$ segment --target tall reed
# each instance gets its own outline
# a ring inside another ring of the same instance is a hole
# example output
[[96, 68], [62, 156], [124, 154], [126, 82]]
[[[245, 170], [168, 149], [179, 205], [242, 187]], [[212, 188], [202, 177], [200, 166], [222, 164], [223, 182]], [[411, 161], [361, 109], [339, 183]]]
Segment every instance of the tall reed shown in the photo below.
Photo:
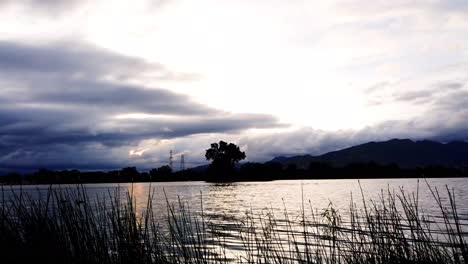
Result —
[[[343, 213], [335, 209], [332, 203], [324, 210], [313, 209], [311, 202], [302, 201], [300, 215], [292, 215], [285, 209], [280, 216], [272, 209], [257, 214], [250, 209], [243, 217], [226, 216], [224, 223], [211, 218], [203, 211], [203, 202], [200, 203], [200, 210], [193, 211], [183, 200], [172, 205], [167, 199], [165, 211], [153, 206], [154, 192], [150, 187], [144, 210], [138, 213], [132, 190], [126, 191], [124, 200], [119, 189], [90, 199], [84, 187], [80, 186], [65, 189], [51, 188], [41, 197], [35, 199], [27, 192], [2, 189], [0, 228], [0, 263], [173, 263], [395, 263], [468, 263], [468, 257], [464, 226], [460, 219], [453, 190], [446, 188], [443, 198], [438, 189], [428, 185], [440, 213], [438, 221], [428, 216], [419, 205], [419, 191], [407, 194], [403, 188], [397, 191], [387, 190], [381, 192], [378, 200], [367, 200], [361, 190], [360, 206], [351, 198], [349, 211]], [[162, 213], [167, 219], [163, 222], [157, 220]], [[12, 193], [5, 197], [7, 191]]]

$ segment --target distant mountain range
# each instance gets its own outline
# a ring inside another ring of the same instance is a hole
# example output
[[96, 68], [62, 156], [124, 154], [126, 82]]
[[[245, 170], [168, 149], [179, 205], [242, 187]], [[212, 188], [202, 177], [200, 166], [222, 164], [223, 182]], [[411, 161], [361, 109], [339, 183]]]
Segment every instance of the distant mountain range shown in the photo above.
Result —
[[374, 162], [384, 165], [393, 163], [403, 168], [414, 168], [419, 166], [438, 165], [449, 167], [464, 167], [468, 166], [468, 142], [459, 141], [455, 141], [448, 143], [442, 143], [428, 140], [418, 141], [414, 141], [407, 139], [392, 139], [392, 140], [381, 142], [371, 142], [336, 151], [331, 152], [318, 156], [306, 155], [287, 157], [282, 156], [274, 158], [271, 162], [278, 162], [284, 165], [294, 164], [299, 168], [306, 169], [311, 162], [325, 162], [338, 167], [345, 166], [352, 163], [363, 163]]

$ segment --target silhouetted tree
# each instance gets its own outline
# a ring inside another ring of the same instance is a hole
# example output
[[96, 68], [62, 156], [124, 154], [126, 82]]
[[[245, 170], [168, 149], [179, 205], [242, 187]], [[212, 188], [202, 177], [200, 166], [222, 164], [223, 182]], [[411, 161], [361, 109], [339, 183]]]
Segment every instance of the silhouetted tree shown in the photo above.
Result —
[[229, 144], [223, 141], [218, 142], [220, 143], [212, 143], [210, 148], [206, 150], [205, 156], [207, 160], [211, 160], [212, 162], [210, 168], [213, 172], [217, 174], [230, 175], [232, 172], [236, 163], [246, 158], [245, 152], [242, 152], [236, 144], [230, 143]]
[[120, 172], [120, 176], [126, 181], [134, 181], [138, 179], [140, 174], [136, 168], [137, 167], [125, 167], [127, 168], [123, 168]]
[[149, 172], [152, 178], [152, 180], [168, 180], [169, 178], [172, 174], [172, 170], [170, 166], [166, 165], [165, 165], [158, 168], [151, 169], [150, 172]]
[[21, 184], [22, 182], [22, 178], [20, 174], [16, 173], [10, 173], [8, 174], [0, 177], [0, 183], [9, 184]]
[[172, 169], [169, 165], [165, 165], [158, 168], [159, 175], [160, 174], [164, 176], [170, 176], [172, 173]]
[[54, 183], [55, 181], [55, 173], [54, 171], [42, 168], [35, 172], [34, 175], [35, 180], [36, 178], [37, 183]]

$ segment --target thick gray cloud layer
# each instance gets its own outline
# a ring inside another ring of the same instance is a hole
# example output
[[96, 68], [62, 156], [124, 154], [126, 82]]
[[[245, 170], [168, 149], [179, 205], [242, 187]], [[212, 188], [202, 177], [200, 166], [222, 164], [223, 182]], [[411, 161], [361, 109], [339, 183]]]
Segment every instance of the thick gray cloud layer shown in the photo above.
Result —
[[[468, 117], [468, 92], [464, 81], [438, 81], [426, 89], [395, 93], [386, 102], [432, 105], [420, 117], [405, 121], [398, 120], [385, 122], [358, 130], [345, 130], [332, 132], [306, 128], [285, 132], [259, 135], [225, 134], [252, 128], [269, 128], [282, 126], [273, 116], [258, 114], [229, 114], [192, 101], [186, 96], [163, 89], [132, 84], [130, 79], [151, 75], [167, 80], [173, 78], [178, 81], [190, 78], [194, 74], [174, 73], [161, 64], [151, 64], [141, 60], [116, 54], [88, 45], [66, 43], [38, 46], [9, 42], [0, 42], [0, 162], [2, 169], [32, 169], [40, 167], [95, 169], [109, 169], [129, 165], [138, 165], [144, 168], [158, 165], [151, 162], [159, 159], [168, 149], [163, 147], [157, 151], [150, 150], [136, 160], [129, 156], [129, 150], [138, 148], [141, 141], [153, 139], [178, 139], [178, 149], [191, 152], [193, 161], [201, 162], [204, 148], [211, 142], [224, 138], [236, 141], [248, 152], [249, 160], [267, 160], [277, 155], [318, 154], [369, 141], [395, 138], [432, 139], [444, 141], [467, 139], [468, 126], [465, 121]], [[369, 94], [377, 93], [391, 84], [381, 82], [367, 90]], [[128, 115], [133, 113], [145, 113], [144, 117]]]
[[[160, 64], [150, 64], [140, 60], [111, 53], [91, 46], [64, 44], [33, 46], [7, 42], [0, 42], [0, 162], [3, 167], [73, 166], [112, 167], [128, 158], [128, 148], [145, 139], [167, 139], [198, 134], [233, 132], [251, 128], [263, 128], [280, 126], [273, 116], [257, 114], [232, 114], [217, 110], [192, 101], [188, 97], [167, 90], [126, 83], [128, 79], [143, 75], [155, 75], [165, 80], [172, 78], [180, 80], [193, 75], [175, 74]], [[118, 159], [111, 152], [122, 148]], [[100, 160], [95, 158], [96, 155], [106, 155]], [[136, 113], [145, 115], [132, 117]]]

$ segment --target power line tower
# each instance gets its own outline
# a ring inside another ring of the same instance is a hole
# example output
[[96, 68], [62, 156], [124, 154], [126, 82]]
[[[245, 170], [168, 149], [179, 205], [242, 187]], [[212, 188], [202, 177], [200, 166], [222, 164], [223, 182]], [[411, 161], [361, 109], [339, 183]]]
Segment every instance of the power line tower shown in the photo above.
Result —
[[173, 152], [174, 151], [170, 150], [169, 165], [172, 170], [173, 168]]
[[184, 154], [181, 155], [180, 165], [180, 169], [181, 171], [185, 170], [185, 165]]

